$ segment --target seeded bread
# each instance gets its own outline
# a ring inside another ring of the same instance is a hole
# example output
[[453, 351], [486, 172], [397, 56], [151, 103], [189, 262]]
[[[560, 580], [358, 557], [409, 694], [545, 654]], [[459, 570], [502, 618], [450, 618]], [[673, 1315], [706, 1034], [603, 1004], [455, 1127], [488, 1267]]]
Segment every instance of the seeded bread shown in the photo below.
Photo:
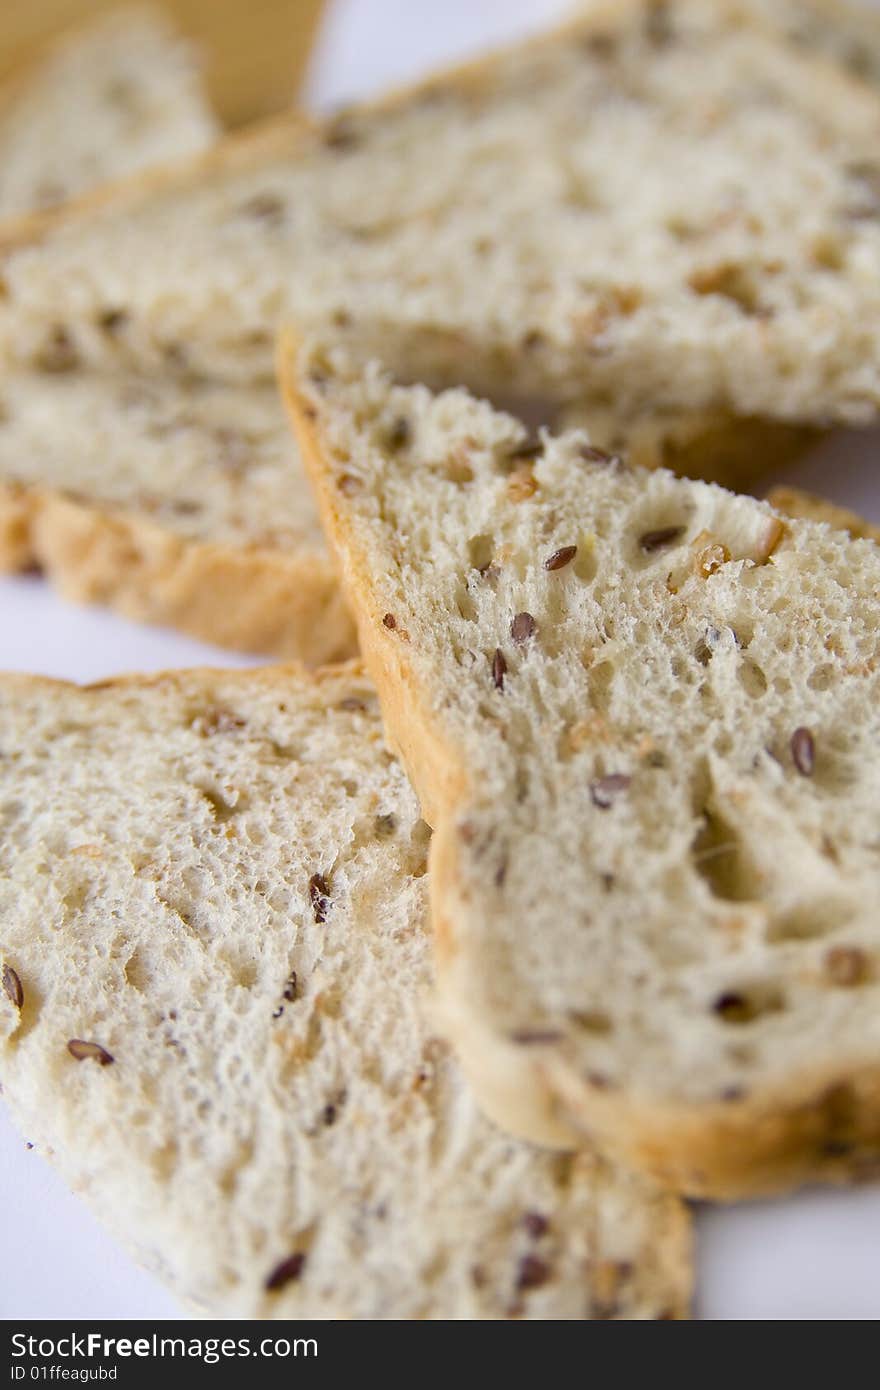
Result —
[[838, 530], [847, 531], [852, 538], [880, 541], [880, 528], [852, 510], [835, 504], [826, 499], [799, 488], [779, 485], [771, 489], [767, 495], [768, 502], [785, 515], [817, 522], [823, 522]]
[[59, 41], [39, 64], [0, 92], [0, 219], [60, 204], [98, 183], [137, 172], [151, 165], [196, 154], [207, 147], [219, 136], [219, 127], [205, 100], [192, 51], [158, 10], [135, 7], [106, 15]]
[[81, 689], [23, 677], [0, 680], [0, 935], [4, 991], [0, 993], [0, 1074], [6, 1099], [25, 1132], [147, 1264], [184, 1296], [214, 1314], [251, 1317], [442, 1318], [683, 1316], [689, 1285], [687, 1217], [676, 1199], [591, 1157], [545, 1154], [495, 1131], [480, 1115], [424, 1009], [431, 982], [425, 907], [428, 832], [403, 773], [386, 752], [373, 689], [353, 666], [308, 679], [292, 667], [245, 674], [194, 672]]
[[3, 330], [9, 353], [34, 361], [63, 332], [74, 354], [93, 361], [171, 362], [208, 375], [251, 380], [270, 373], [274, 326], [289, 315], [302, 325], [334, 319], [356, 348], [429, 383], [462, 379], [487, 392], [518, 391], [566, 403], [588, 399], [632, 414], [654, 408], [719, 411], [811, 422], [872, 417], [880, 395], [880, 222], [877, 193], [880, 98], [832, 63], [805, 55], [732, 1], [679, 0], [675, 5], [629, 0], [603, 13], [310, 131], [283, 122], [169, 177], [144, 181], [71, 216], [40, 220], [6, 240]]
[[[0, 570], [42, 568], [68, 598], [107, 603], [130, 618], [173, 626], [220, 645], [317, 663], [352, 656], [356, 645], [353, 625], [343, 602], [306, 481], [274, 387], [242, 389], [204, 383], [58, 371], [49, 376], [38, 373], [7, 374], [0, 384]], [[64, 366], [61, 344], [55, 366]]]
[[311, 347], [283, 364], [295, 422], [387, 720], [432, 825], [432, 901], [445, 1024], [489, 1113], [512, 1130], [549, 1143], [587, 1137], [681, 1191], [724, 1198], [872, 1171], [880, 1154], [880, 975], [876, 908], [880, 878], [874, 807], [880, 770], [880, 552], [820, 525], [784, 520], [766, 504], [661, 471], [630, 470], [592, 448], [583, 432], [534, 442], [518, 422], [459, 392], [396, 387], [374, 366], [363, 375], [338, 351]]

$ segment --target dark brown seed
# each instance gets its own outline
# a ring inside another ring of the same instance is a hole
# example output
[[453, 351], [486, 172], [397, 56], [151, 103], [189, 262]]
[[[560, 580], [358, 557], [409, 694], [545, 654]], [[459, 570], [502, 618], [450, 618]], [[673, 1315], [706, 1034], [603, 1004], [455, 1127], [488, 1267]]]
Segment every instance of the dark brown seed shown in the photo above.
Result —
[[305, 1252], [297, 1252], [277, 1265], [265, 1282], [265, 1290], [271, 1292], [278, 1291], [289, 1283], [298, 1280], [301, 1276], [306, 1258]]
[[822, 1144], [822, 1152], [825, 1157], [844, 1157], [850, 1155], [853, 1151], [853, 1144], [845, 1141], [837, 1140], [829, 1140]]
[[647, 554], [655, 553], [675, 543], [685, 532], [685, 526], [671, 526], [647, 532], [641, 535], [639, 539], [639, 545], [642, 551]]
[[610, 774], [601, 778], [595, 779], [589, 784], [590, 795], [594, 805], [601, 809], [609, 809], [617, 798], [629, 789], [631, 782], [631, 776], [624, 774]]
[[10, 965], [5, 965], [2, 972], [2, 983], [4, 991], [13, 1006], [20, 1011], [23, 1006], [24, 995], [20, 979], [16, 971]]
[[392, 631], [396, 629], [397, 623], [394, 615], [390, 613], [386, 613], [383, 617], [382, 621], [385, 628]]
[[335, 1122], [337, 1115], [336, 1107], [332, 1104], [327, 1104], [324, 1109], [322, 1118], [325, 1126], [332, 1126]]
[[56, 326], [51, 332], [37, 360], [37, 364], [41, 370], [51, 373], [63, 373], [73, 370], [78, 364], [79, 358], [70, 335], [64, 327]]
[[537, 436], [530, 435], [523, 441], [510, 447], [506, 452], [506, 457], [512, 461], [531, 459], [542, 452], [543, 445]]
[[517, 1290], [522, 1291], [537, 1288], [545, 1284], [550, 1276], [550, 1270], [546, 1262], [533, 1255], [526, 1255], [521, 1259], [518, 1267], [516, 1285]]
[[97, 322], [100, 328], [111, 336], [119, 332], [127, 323], [129, 316], [124, 309], [108, 309], [99, 314]]
[[516, 615], [512, 621], [510, 627], [511, 635], [515, 643], [522, 644], [529, 640], [534, 634], [536, 630], [536, 624], [532, 615], [527, 612], [521, 612]]
[[815, 764], [815, 748], [813, 736], [806, 727], [801, 726], [795, 730], [791, 737], [790, 746], [792, 757], [796, 768], [801, 775], [808, 776], [813, 775]]
[[282, 1016], [284, 1012], [284, 1006], [280, 1005], [277, 1009], [273, 1011], [272, 1015], [272, 1019], [276, 1020]]
[[356, 148], [360, 141], [359, 137], [350, 118], [342, 116], [336, 119], [325, 131], [324, 142], [327, 147], [340, 152], [344, 152]]
[[546, 1234], [549, 1228], [549, 1219], [541, 1213], [536, 1211], [525, 1212], [522, 1222], [523, 1226], [529, 1236], [533, 1239], [539, 1239]]
[[644, 21], [646, 39], [653, 46], [659, 48], [665, 47], [673, 40], [674, 32], [672, 18], [667, 0], [655, 0], [646, 13]]
[[578, 451], [580, 456], [584, 461], [599, 464], [607, 465], [620, 463], [620, 456], [609, 452], [596, 446], [588, 445], [584, 445]]
[[391, 423], [386, 436], [386, 445], [391, 451], [396, 451], [406, 446], [411, 440], [412, 432], [409, 420], [404, 417], [399, 417]]
[[599, 1090], [606, 1090], [611, 1088], [612, 1084], [611, 1080], [606, 1074], [594, 1071], [587, 1073], [586, 1079], [588, 1084], [593, 1088]]
[[93, 1059], [103, 1066], [111, 1065], [114, 1061], [114, 1057], [100, 1045], [94, 1042], [75, 1039], [68, 1041], [67, 1047], [70, 1054], [77, 1060]]
[[844, 987], [852, 987], [862, 983], [867, 974], [868, 958], [862, 948], [839, 946], [830, 948], [826, 953], [824, 959], [824, 971], [833, 984]]
[[507, 671], [507, 665], [506, 660], [500, 648], [496, 648], [492, 662], [492, 676], [495, 687], [499, 690], [503, 690], [504, 686], [504, 678]]
[[315, 923], [325, 923], [330, 904], [330, 892], [328, 884], [323, 875], [316, 873], [309, 879], [309, 895], [314, 915]]
[[551, 572], [562, 569], [570, 563], [575, 557], [577, 553], [577, 545], [573, 545], [559, 548], [544, 561], [544, 569]]
[[557, 1030], [521, 1029], [511, 1034], [511, 1041], [518, 1045], [529, 1046], [534, 1045], [553, 1044], [563, 1039], [563, 1034]]
[[723, 993], [716, 998], [712, 1006], [714, 1012], [727, 1022], [737, 1023], [750, 1021], [754, 1017], [754, 1012], [747, 999], [739, 993], [729, 991]]
[[294, 970], [288, 978], [283, 994], [283, 998], [289, 1002], [294, 1002], [297, 997], [297, 974]]
[[734, 1103], [744, 1098], [746, 1094], [745, 1090], [742, 1086], [736, 1085], [732, 1085], [723, 1089], [720, 1095], [720, 1099], [726, 1103]]
[[242, 215], [269, 225], [277, 226], [283, 221], [286, 209], [284, 201], [275, 193], [265, 192], [256, 195], [243, 204], [240, 210]]

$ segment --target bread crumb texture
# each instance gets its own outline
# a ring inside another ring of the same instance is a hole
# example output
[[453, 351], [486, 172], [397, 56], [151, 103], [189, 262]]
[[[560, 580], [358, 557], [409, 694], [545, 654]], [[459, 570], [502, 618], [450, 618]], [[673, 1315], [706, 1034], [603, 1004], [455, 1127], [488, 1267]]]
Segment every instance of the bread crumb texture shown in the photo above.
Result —
[[484, 1120], [424, 1009], [431, 978], [425, 871], [429, 833], [401, 769], [385, 750], [374, 690], [355, 667], [309, 679], [291, 667], [268, 673], [193, 673], [82, 689], [11, 676], [0, 682], [0, 1036], [0, 1077], [5, 1098], [26, 1134], [148, 1266], [191, 1302], [214, 1314], [267, 1318], [666, 1318], [686, 1315], [689, 1286], [688, 1218], [676, 1199], [590, 1156], [554, 1155], [508, 1138]]

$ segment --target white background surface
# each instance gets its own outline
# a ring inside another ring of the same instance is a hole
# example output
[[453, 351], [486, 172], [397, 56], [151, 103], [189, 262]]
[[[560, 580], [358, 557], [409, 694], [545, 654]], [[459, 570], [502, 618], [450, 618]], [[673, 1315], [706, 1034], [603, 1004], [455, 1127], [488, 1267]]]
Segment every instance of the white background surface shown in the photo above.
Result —
[[[872, 1319], [880, 1317], [880, 1187], [840, 1192], [812, 1192], [780, 1201], [701, 1211], [697, 1217], [698, 1316], [729, 1319]], [[169, 1294], [148, 1275], [137, 1269], [10, 1124], [0, 1110], [0, 1318], [155, 1319], [183, 1316]], [[308, 95], [315, 106], [366, 94], [387, 82], [404, 81], [443, 61], [472, 52], [566, 8], [554, 0], [336, 0], [317, 51]], [[135, 627], [100, 611], [71, 608], [54, 597], [39, 580], [0, 578], [0, 667], [81, 680], [96, 679], [119, 672], [203, 663], [244, 666], [248, 661], [165, 632]], [[787, 476], [880, 519], [880, 483], [877, 479], [880, 431], [828, 440]]]

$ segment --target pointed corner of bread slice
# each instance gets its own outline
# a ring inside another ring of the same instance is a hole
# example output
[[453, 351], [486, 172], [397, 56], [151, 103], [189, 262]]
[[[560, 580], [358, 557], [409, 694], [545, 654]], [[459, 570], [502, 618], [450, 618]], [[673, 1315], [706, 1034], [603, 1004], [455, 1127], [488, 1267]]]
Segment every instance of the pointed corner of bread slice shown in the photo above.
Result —
[[880, 1149], [880, 1059], [878, 1049], [880, 843], [875, 830], [880, 768], [880, 556], [877, 547], [708, 484], [635, 469], [593, 447], [585, 433], [532, 437], [522, 424], [457, 389], [440, 394], [394, 384], [376, 365], [361, 369], [338, 349], [287, 342], [282, 368], [288, 399], [392, 737], [401, 749], [432, 827], [432, 905], [446, 1023], [488, 1112], [515, 1131], [552, 1143], [581, 1133], [690, 1194], [727, 1197], [871, 1171]]

